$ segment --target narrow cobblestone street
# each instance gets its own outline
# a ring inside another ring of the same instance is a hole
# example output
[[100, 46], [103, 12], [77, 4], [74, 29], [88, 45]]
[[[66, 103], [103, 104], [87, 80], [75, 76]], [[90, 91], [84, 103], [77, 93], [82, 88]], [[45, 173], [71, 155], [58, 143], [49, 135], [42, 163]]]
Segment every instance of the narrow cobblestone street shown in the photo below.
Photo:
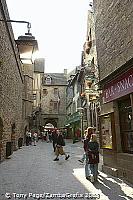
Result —
[[[84, 172], [84, 165], [79, 163], [78, 160], [82, 155], [83, 151], [81, 142], [73, 144], [71, 141], [67, 141], [65, 148], [66, 152], [70, 154], [69, 160], [65, 161], [63, 155], [57, 163], [52, 160], [55, 158], [52, 146], [52, 143], [48, 143], [39, 141], [36, 146], [25, 146], [14, 153], [11, 158], [6, 160], [0, 164], [0, 200], [11, 199], [28, 199], [31, 200], [35, 199], [39, 199], [37, 194], [49, 193], [52, 194], [67, 194], [65, 193], [74, 194], [78, 193], [80, 194], [84, 194], [84, 199], [87, 199], [87, 194], [100, 195], [101, 200], [129, 200], [133, 199], [133, 189], [132, 185], [128, 184], [117, 178], [112, 177], [101, 172], [99, 174], [99, 182], [94, 184], [94, 185], [85, 179]], [[56, 197], [53, 199], [60, 199], [62, 198]], [[83, 199], [81, 196], [76, 199]], [[40, 199], [44, 199], [43, 195]], [[48, 198], [45, 197], [45, 199], [50, 199], [50, 197]], [[25, 194], [27, 197], [23, 198]], [[99, 170], [101, 167], [99, 164]], [[6, 193], [7, 197], [4, 197]], [[73, 199], [72, 197], [67, 199]], [[36, 194], [36, 196], [33, 195]]]

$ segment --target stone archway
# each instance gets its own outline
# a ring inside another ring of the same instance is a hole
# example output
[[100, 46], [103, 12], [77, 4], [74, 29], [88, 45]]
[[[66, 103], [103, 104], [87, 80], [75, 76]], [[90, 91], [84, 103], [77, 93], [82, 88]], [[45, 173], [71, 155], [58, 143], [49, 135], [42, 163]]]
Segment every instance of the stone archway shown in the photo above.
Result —
[[55, 127], [57, 127], [57, 123], [58, 119], [52, 118], [47, 118], [43, 120], [45, 121], [44, 122], [43, 126], [46, 126], [46, 124], [51, 124]]
[[46, 127], [50, 128], [54, 128], [54, 125], [50, 123], [48, 123], [45, 125], [45, 129]]

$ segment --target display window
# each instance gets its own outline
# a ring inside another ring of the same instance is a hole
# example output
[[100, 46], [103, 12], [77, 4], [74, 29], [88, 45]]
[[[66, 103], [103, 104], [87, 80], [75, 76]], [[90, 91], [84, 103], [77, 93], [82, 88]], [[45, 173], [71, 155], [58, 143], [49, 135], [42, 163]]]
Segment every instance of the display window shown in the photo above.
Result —
[[130, 96], [129, 95], [124, 98], [118, 101], [119, 115], [120, 129], [121, 139], [122, 151], [126, 153], [133, 153], [133, 124], [132, 109]]
[[101, 133], [101, 148], [105, 148], [112, 149], [112, 129], [113, 131], [112, 126], [112, 120], [113, 114], [111, 113], [103, 116], [101, 116], [101, 121], [100, 119], [101, 123], [101, 129], [100, 127], [101, 131], [100, 131]]

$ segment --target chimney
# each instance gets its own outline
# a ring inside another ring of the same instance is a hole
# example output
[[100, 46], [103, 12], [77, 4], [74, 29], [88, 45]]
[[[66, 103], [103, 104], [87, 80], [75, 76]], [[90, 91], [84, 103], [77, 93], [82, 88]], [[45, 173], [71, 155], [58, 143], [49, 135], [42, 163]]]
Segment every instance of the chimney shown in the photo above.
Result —
[[64, 75], [67, 76], [67, 69], [64, 69]]

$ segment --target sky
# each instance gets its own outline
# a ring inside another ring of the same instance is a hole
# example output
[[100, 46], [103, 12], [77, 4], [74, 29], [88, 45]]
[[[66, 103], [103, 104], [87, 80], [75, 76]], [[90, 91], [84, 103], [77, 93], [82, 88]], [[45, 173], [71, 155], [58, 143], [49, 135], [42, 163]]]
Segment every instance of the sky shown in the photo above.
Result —
[[[27, 21], [31, 23], [31, 32], [32, 34], [38, 42], [39, 48], [39, 57], [44, 58], [45, 60], [45, 73], [63, 73], [64, 69], [68, 69], [68, 73], [69, 72], [81, 64], [81, 51], [82, 53], [84, 43], [86, 39], [87, 27], [87, 16], [89, 5], [90, 0], [30, 0], [6, 0], [10, 17], [10, 19], [14, 20], [18, 20]], [[27, 31], [27, 27], [25, 24], [12, 23], [14, 34], [16, 40], [20, 35], [24, 35]]]

